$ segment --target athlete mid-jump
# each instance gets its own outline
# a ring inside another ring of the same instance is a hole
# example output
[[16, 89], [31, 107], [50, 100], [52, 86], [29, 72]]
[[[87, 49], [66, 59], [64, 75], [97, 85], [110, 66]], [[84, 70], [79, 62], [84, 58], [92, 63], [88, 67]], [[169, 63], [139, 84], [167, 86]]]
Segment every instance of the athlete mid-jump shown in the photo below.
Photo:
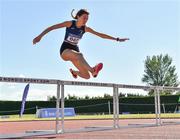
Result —
[[39, 35], [33, 40], [33, 44], [35, 44], [40, 41], [43, 36], [49, 32], [55, 29], [66, 27], [66, 30], [65, 37], [60, 49], [60, 55], [64, 61], [71, 61], [76, 68], [78, 69], [77, 71], [75, 70], [70, 69], [70, 71], [73, 77], [76, 78], [79, 76], [83, 78], [88, 79], [90, 78], [90, 72], [94, 78], [95, 77], [96, 77], [101, 69], [102, 69], [103, 65], [104, 64], [100, 63], [93, 67], [90, 66], [84, 58], [82, 54], [83, 53], [80, 53], [78, 45], [79, 40], [80, 40], [85, 32], [88, 32], [98, 36], [105, 39], [109, 39], [122, 42], [130, 39], [126, 38], [116, 38], [106, 34], [97, 32], [91, 28], [86, 26], [86, 24], [88, 20], [89, 13], [87, 10], [83, 9], [82, 9], [78, 11], [75, 17], [73, 15], [73, 10], [71, 13], [72, 17], [76, 20], [68, 21], [66, 21], [49, 27], [46, 29]]

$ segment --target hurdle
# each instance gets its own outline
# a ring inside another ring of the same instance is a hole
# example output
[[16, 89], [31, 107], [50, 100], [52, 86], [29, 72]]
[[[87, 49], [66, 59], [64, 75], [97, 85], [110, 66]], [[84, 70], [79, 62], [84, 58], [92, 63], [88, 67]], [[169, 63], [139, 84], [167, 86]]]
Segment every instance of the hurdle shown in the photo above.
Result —
[[[124, 128], [143, 127], [158, 126], [162, 125], [161, 119], [160, 98], [160, 91], [163, 90], [176, 90], [180, 91], [180, 88], [176, 87], [169, 87], [153, 86], [149, 86], [129, 85], [124, 84], [106, 83], [86, 82], [74, 81], [70, 81], [51, 79], [45, 79], [29, 78], [9, 77], [0, 77], [0, 82], [7, 82], [22, 83], [43, 84], [50, 84], [57, 85], [57, 95], [56, 106], [56, 118], [55, 129], [50, 131], [51, 130], [37, 130], [17, 135], [0, 135], [0, 138], [18, 138], [34, 136], [48, 135], [55, 134], [71, 133], [76, 132], [82, 132], [95, 131], [106, 130]], [[104, 87], [109, 87], [113, 89], [113, 122], [112, 126], [102, 127], [89, 127], [83, 128], [76, 130], [67, 130], [64, 126], [64, 95], [65, 91], [64, 87], [69, 85], [74, 86], [83, 86]], [[119, 125], [119, 98], [118, 91], [119, 93], [119, 88], [133, 89], [150, 90], [155, 90], [154, 100], [155, 108], [156, 119], [155, 123], [151, 124], [145, 124], [126, 126], [123, 127]], [[59, 117], [59, 111], [60, 101], [61, 103], [61, 111], [62, 116], [60, 120]], [[61, 127], [60, 129], [60, 125], [59, 121], [61, 121]]]

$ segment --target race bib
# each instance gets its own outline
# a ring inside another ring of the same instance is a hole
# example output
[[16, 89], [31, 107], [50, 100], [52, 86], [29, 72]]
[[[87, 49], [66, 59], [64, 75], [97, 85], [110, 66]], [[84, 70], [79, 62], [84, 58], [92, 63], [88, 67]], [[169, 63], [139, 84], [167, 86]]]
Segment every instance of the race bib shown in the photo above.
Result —
[[68, 41], [74, 44], [78, 44], [79, 40], [81, 39], [79, 38], [78, 37], [69, 35], [67, 38], [67, 42]]

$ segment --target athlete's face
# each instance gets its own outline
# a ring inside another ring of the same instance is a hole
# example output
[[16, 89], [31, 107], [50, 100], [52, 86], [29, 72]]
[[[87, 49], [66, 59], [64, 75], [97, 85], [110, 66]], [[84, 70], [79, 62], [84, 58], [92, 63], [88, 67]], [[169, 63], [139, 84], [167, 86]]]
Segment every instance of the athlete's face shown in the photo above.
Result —
[[88, 20], [88, 15], [86, 14], [81, 15], [78, 19], [84, 26], [87, 22]]

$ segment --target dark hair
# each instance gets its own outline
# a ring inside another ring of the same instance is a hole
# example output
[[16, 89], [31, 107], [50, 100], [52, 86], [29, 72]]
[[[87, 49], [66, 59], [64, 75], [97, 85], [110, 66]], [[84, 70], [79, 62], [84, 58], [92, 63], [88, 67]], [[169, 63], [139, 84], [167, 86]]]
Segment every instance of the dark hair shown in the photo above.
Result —
[[79, 15], [79, 17], [84, 14], [90, 15], [89, 14], [89, 12], [85, 9], [80, 9], [76, 14], [76, 16], [73, 15], [74, 9], [73, 9], [71, 13], [72, 18], [77, 19], [78, 17]]

